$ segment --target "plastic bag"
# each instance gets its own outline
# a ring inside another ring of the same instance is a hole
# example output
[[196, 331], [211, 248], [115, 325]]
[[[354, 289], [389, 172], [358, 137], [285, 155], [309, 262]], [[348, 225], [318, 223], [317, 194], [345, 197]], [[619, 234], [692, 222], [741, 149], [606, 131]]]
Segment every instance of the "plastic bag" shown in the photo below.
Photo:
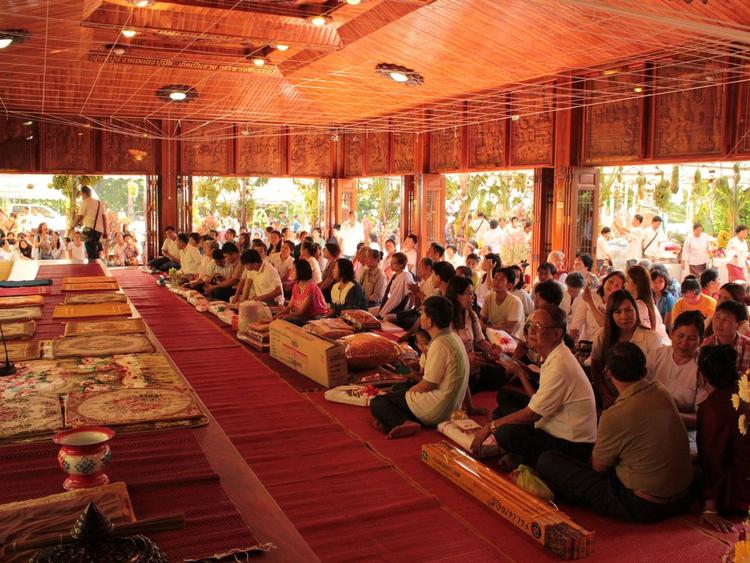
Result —
[[518, 487], [531, 494], [545, 501], [552, 502], [554, 499], [554, 494], [542, 479], [528, 466], [521, 464], [511, 474], [513, 480]]

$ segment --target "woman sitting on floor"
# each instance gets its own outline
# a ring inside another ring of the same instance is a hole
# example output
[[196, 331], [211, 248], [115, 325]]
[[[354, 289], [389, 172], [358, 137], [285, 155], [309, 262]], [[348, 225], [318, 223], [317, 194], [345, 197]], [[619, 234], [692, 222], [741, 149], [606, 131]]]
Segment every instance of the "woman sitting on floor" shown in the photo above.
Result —
[[332, 317], [339, 316], [343, 310], [354, 309], [366, 309], [366, 302], [363, 290], [359, 283], [354, 278], [354, 269], [351, 261], [344, 258], [339, 258], [334, 263], [332, 270], [332, 275], [334, 282], [331, 288], [331, 310], [329, 314]]
[[597, 332], [593, 342], [591, 357], [591, 371], [594, 388], [605, 408], [612, 404], [617, 395], [607, 384], [604, 377], [604, 366], [610, 349], [619, 342], [631, 342], [639, 347], [646, 357], [649, 367], [653, 352], [661, 346], [659, 337], [653, 330], [646, 328], [642, 325], [635, 300], [631, 294], [624, 290], [617, 290], [610, 295], [607, 305], [604, 327]]
[[647, 379], [651, 381], [657, 381], [672, 397], [683, 421], [688, 429], [694, 429], [696, 425], [696, 412], [699, 404], [705, 396], [705, 390], [698, 380], [697, 352], [703, 339], [704, 328], [702, 315], [696, 311], [687, 311], [676, 318], [671, 335], [671, 346], [660, 347], [652, 353], [651, 363]]
[[311, 320], [317, 319], [324, 315], [328, 312], [322, 292], [316, 283], [312, 281], [313, 274], [311, 264], [305, 259], [295, 259], [294, 266], [295, 283], [293, 287], [289, 303], [276, 315], [275, 319], [283, 319], [294, 324], [302, 326]]
[[702, 347], [698, 362], [701, 375], [715, 390], [699, 405], [697, 418], [698, 432], [697, 436], [699, 458], [704, 475], [703, 495], [704, 503], [702, 522], [722, 532], [732, 531], [733, 524], [721, 517], [720, 513], [738, 512], [746, 515], [750, 506], [750, 481], [747, 476], [750, 465], [750, 439], [738, 432], [738, 414], [732, 405], [732, 394], [737, 391], [736, 351], [728, 345]]
[[[736, 301], [746, 305], [746, 291], [744, 287], [737, 283], [731, 282], [723, 285], [719, 291], [716, 303], [717, 306], [726, 301]], [[705, 320], [706, 331], [705, 333], [706, 337], [713, 335], [713, 315]], [[745, 319], [740, 325], [738, 332], [744, 335], [750, 333], [750, 323]]]
[[651, 278], [647, 270], [643, 266], [635, 265], [628, 269], [626, 279], [625, 287], [631, 294], [635, 298], [640, 318], [643, 326], [654, 330], [659, 337], [662, 345], [667, 346], [671, 344], [662, 318], [656, 307], [653, 297], [653, 291], [651, 283]]

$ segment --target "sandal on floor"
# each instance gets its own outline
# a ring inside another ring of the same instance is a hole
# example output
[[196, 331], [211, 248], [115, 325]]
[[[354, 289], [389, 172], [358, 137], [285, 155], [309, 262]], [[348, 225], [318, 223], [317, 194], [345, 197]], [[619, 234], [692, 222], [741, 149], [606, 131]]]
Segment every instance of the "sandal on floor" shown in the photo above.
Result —
[[421, 425], [416, 422], [412, 421], [407, 421], [402, 424], [398, 426], [393, 428], [387, 435], [387, 439], [397, 439], [406, 437], [411, 436], [417, 433], [421, 430]]

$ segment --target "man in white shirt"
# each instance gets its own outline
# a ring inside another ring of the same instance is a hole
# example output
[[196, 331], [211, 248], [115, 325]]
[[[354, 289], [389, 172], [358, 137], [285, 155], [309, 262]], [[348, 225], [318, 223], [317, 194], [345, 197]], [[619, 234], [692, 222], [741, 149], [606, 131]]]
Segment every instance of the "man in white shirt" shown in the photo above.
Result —
[[[283, 305], [284, 301], [282, 282], [278, 272], [272, 265], [264, 261], [258, 252], [253, 249], [248, 249], [241, 255], [240, 260], [246, 272], [254, 274], [247, 278], [245, 291], [248, 299], [272, 305]], [[246, 287], [249, 283], [250, 288]]]
[[519, 298], [509, 292], [515, 284], [515, 271], [510, 268], [496, 268], [493, 272], [493, 290], [486, 296], [480, 312], [480, 318], [487, 327], [502, 330], [518, 338], [522, 335], [525, 316], [523, 304]]
[[357, 221], [357, 215], [355, 211], [349, 211], [349, 220], [342, 224], [340, 232], [343, 246], [342, 251], [344, 257], [351, 259], [356, 255], [357, 250], [357, 246], [360, 242], [364, 242], [365, 236], [363, 225]]
[[289, 274], [291, 273], [294, 261], [292, 254], [294, 243], [284, 241], [281, 245], [281, 251], [273, 253], [269, 256], [268, 260], [277, 270], [283, 282], [289, 279]]
[[596, 271], [597, 273], [601, 272], [602, 267], [605, 262], [606, 261], [612, 265], [612, 258], [609, 252], [607, 244], [612, 237], [612, 232], [610, 227], [605, 226], [601, 229], [600, 234], [597, 238], [595, 255], [596, 259]]
[[82, 232], [89, 261], [99, 259], [100, 249], [100, 240], [103, 235], [106, 240], [107, 234], [107, 221], [106, 217], [107, 209], [103, 202], [97, 200], [92, 197], [92, 189], [88, 186], [81, 186], [80, 191], [82, 201], [76, 218], [73, 227], [83, 226]]
[[643, 216], [639, 214], [635, 214], [632, 220], [630, 229], [623, 227], [615, 223], [615, 227], [621, 235], [627, 236], [627, 243], [626, 256], [628, 267], [637, 263], [643, 258], [643, 229], [642, 225], [643, 221]]
[[376, 426], [384, 432], [389, 439], [401, 438], [419, 432], [421, 424], [432, 426], [449, 419], [452, 413], [462, 405], [466, 394], [469, 374], [469, 362], [465, 347], [456, 332], [451, 329], [453, 305], [445, 297], [433, 296], [424, 302], [420, 316], [420, 326], [430, 334], [431, 340], [427, 353], [423, 378], [417, 384], [408, 384], [396, 387], [390, 393], [373, 398], [370, 408]]
[[199, 250], [193, 239], [192, 241], [187, 234], [181, 233], [177, 239], [177, 245], [179, 252], [181, 269], [181, 273], [192, 278], [197, 276], [200, 269], [202, 258]]
[[527, 344], [543, 358], [539, 381], [539, 388], [535, 389], [529, 380], [528, 372], [515, 361], [503, 362], [506, 371], [517, 374], [525, 390], [531, 397], [527, 406], [490, 422], [478, 432], [472, 444], [472, 451], [478, 453], [482, 444], [490, 434], [494, 434], [499, 445], [506, 454], [501, 460], [501, 469], [512, 470], [521, 462], [533, 467], [542, 453], [551, 450], [556, 450], [583, 461], [588, 459], [596, 439], [597, 417], [594, 393], [590, 383], [578, 361], [563, 341], [567, 319], [564, 311], [558, 307], [545, 305], [536, 310], [529, 319]]
[[409, 233], [404, 240], [402, 251], [402, 253], [406, 255], [407, 259], [407, 264], [408, 270], [414, 274], [417, 266], [417, 252], [416, 247], [418, 240], [417, 236]]
[[179, 268], [179, 249], [176, 242], [177, 238], [177, 233], [174, 227], [167, 226], [164, 233], [164, 241], [161, 248], [161, 256], [153, 259], [149, 262], [149, 267], [153, 270], [165, 272], [172, 268]]
[[664, 230], [661, 216], [655, 215], [652, 219], [651, 226], [645, 229], [643, 233], [643, 253], [644, 257], [654, 262], [658, 261], [661, 257], [663, 253], [665, 244], [669, 241]]
[[682, 261], [681, 263], [683, 270], [688, 269], [690, 274], [699, 277], [706, 270], [709, 258], [710, 242], [710, 238], [702, 230], [702, 225], [699, 221], [693, 224], [692, 234], [687, 236], [682, 251]]
[[493, 219], [489, 223], [489, 229], [485, 232], [484, 239], [485, 246], [488, 246], [493, 253], [500, 253], [501, 248], [504, 237], [504, 231], [500, 228], [497, 220]]
[[368, 248], [365, 266], [361, 273], [358, 281], [363, 290], [368, 307], [372, 307], [379, 306], [383, 299], [386, 287], [386, 279], [383, 271], [380, 267], [380, 253], [377, 249]]
[[480, 247], [485, 244], [484, 239], [486, 232], [489, 227], [489, 223], [485, 216], [483, 212], [479, 211], [476, 214], [476, 219], [472, 223], [472, 228], [474, 232], [474, 240], [478, 243]]

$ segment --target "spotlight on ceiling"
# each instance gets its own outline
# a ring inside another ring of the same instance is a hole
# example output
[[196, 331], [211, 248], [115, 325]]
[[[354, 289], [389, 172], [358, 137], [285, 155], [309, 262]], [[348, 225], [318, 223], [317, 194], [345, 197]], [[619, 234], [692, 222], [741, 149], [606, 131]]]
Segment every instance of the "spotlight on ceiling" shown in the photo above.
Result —
[[277, 50], [283, 52], [288, 50], [289, 48], [289, 46], [285, 44], [276, 44], [275, 47]]
[[642, 93], [643, 91], [643, 87], [639, 86], [637, 86], [633, 88], [633, 91], [636, 93]]
[[31, 35], [29, 31], [18, 29], [12, 29], [8, 30], [0, 30], [0, 49], [4, 49], [9, 47], [12, 45], [16, 45], [22, 43], [28, 39]]
[[520, 119], [520, 115], [516, 114], [512, 114], [514, 115], [511, 115], [511, 120], [515, 122], [519, 121]]
[[375, 68], [375, 72], [398, 83], [414, 86], [420, 85], [424, 83], [424, 79], [420, 74], [413, 70], [408, 68], [392, 64], [380, 63]]
[[26, 126], [30, 126], [33, 125], [33, 121], [29, 120], [22, 122], [22, 125]]
[[25, 138], [28, 141], [33, 140], [34, 136], [32, 135], [30, 135]]
[[156, 96], [161, 99], [169, 102], [182, 103], [190, 102], [198, 97], [198, 93], [192, 86], [178, 84], [164, 86], [156, 91]]
[[150, 0], [131, 0], [131, 2], [135, 7], [139, 8], [143, 8], [147, 7], [150, 3]]
[[309, 21], [314, 25], [317, 26], [323, 26], [330, 22], [330, 17], [322, 15], [312, 17]]
[[131, 29], [123, 29], [121, 33], [124, 37], [131, 38], [135, 37], [137, 33], [135, 30]]
[[355, 6], [360, 4], [361, 2], [361, 0], [345, 0], [347, 4]]
[[266, 63], [266, 59], [262, 57], [254, 57], [252, 60], [253, 64], [259, 67], [263, 67]]
[[121, 56], [125, 54], [128, 48], [124, 45], [118, 44], [105, 44], [105, 50], [110, 51], [113, 55]]

